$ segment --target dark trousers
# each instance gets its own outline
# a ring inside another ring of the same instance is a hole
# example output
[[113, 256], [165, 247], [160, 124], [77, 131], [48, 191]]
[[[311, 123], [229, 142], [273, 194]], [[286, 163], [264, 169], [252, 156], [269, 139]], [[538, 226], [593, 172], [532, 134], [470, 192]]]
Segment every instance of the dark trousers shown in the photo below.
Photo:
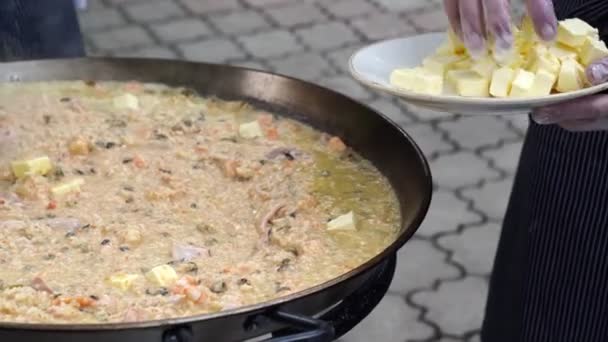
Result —
[[5, 61], [35, 59], [59, 58], [82, 57], [85, 53], [75, 8], [72, 0], [0, 0], [0, 61]]
[[[542, 126], [532, 123], [526, 137], [496, 256], [481, 339], [486, 342], [608, 342], [608, 132], [570, 133], [556, 126]], [[599, 28], [604, 40], [608, 40], [608, 0], [554, 0], [559, 19], [579, 17]]]

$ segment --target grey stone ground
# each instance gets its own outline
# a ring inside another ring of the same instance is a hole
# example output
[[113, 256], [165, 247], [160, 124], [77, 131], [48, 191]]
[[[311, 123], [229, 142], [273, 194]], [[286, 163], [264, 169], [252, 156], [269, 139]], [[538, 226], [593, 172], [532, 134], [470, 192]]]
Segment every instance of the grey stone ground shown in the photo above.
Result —
[[436, 192], [428, 216], [416, 237], [400, 251], [398, 270], [390, 293], [368, 319], [342, 339], [347, 342], [372, 341], [477, 341], [487, 290], [487, 284], [505, 207], [527, 122], [526, 117], [462, 117], [445, 113], [431, 113], [407, 107], [396, 100], [369, 91], [361, 87], [346, 74], [347, 57], [357, 48], [376, 40], [446, 29], [447, 22], [441, 11], [440, 0], [90, 0], [89, 9], [80, 15], [89, 53], [95, 55], [161, 57], [228, 63], [275, 71], [319, 83], [358, 99], [391, 116], [413, 136], [428, 157], [435, 177]]

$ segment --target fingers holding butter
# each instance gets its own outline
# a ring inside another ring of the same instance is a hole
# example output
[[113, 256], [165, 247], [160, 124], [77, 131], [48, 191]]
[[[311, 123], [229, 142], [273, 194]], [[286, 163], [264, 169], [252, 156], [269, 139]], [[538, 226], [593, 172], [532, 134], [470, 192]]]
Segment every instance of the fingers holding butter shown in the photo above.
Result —
[[[551, 106], [538, 109], [532, 115], [532, 119], [539, 124], [545, 125], [556, 124], [567, 130], [574, 131], [595, 131], [608, 129], [608, 95], [604, 94], [598, 94]], [[604, 58], [590, 64], [586, 71], [587, 77], [590, 83], [595, 84], [600, 84], [608, 81], [608, 58]]]
[[[492, 40], [495, 49], [499, 51], [506, 51], [511, 49], [513, 42], [512, 20], [510, 14], [510, 0], [444, 0], [444, 5], [453, 31], [463, 40], [466, 47], [473, 56], [481, 56], [486, 49], [487, 42]], [[557, 33], [557, 21], [551, 0], [526, 0], [527, 9], [539, 37], [544, 40], [549, 41], [554, 39]]]
[[526, 0], [527, 11], [534, 24], [535, 30], [540, 38], [546, 41], [551, 41], [556, 37], [558, 24], [552, 0]]

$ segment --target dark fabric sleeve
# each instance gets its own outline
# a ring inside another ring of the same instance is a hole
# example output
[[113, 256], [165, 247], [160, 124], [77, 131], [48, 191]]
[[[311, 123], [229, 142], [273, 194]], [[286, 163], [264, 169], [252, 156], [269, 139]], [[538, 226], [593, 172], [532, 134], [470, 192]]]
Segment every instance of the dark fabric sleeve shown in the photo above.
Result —
[[0, 0], [0, 61], [9, 61], [13, 60], [82, 57], [85, 53], [81, 33], [73, 0]]

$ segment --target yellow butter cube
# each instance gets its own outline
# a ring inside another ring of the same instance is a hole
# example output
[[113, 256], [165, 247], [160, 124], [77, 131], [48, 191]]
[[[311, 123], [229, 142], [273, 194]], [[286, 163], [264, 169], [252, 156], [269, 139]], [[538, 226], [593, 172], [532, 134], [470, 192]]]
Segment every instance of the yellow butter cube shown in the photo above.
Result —
[[15, 161], [11, 163], [11, 167], [14, 175], [18, 178], [23, 178], [30, 175], [46, 175], [51, 171], [53, 167], [49, 157], [45, 156], [28, 160], [20, 161]]
[[427, 70], [443, 76], [447, 70], [449, 70], [453, 65], [453, 64], [463, 60], [463, 56], [451, 55], [447, 55], [443, 56], [434, 56], [428, 57], [423, 60], [423, 67]]
[[557, 83], [556, 90], [560, 92], [564, 92], [575, 91], [584, 88], [586, 82], [585, 81], [586, 77], [584, 68], [576, 61], [572, 59], [569, 59], [562, 62], [559, 74]]
[[445, 78], [448, 84], [454, 87], [456, 87], [458, 78], [459, 79], [464, 78], [480, 77], [476, 73], [470, 70], [454, 69], [455, 70], [450, 70], [446, 72], [446, 76]]
[[567, 46], [575, 48], [582, 46], [586, 38], [590, 36], [594, 35], [597, 30], [583, 20], [576, 18], [572, 18], [570, 19], [563, 20], [558, 23], [557, 41]]
[[455, 76], [455, 80], [456, 90], [458, 95], [466, 97], [489, 97], [490, 79], [485, 77], [480, 76], [474, 72], [470, 71], [467, 73], [460, 74]]
[[584, 66], [588, 66], [595, 61], [608, 56], [608, 49], [606, 45], [603, 41], [597, 40], [588, 36], [580, 50], [580, 60]]
[[239, 135], [244, 138], [248, 139], [252, 139], [258, 137], [263, 137], [264, 135], [262, 131], [261, 127], [257, 121], [252, 121], [252, 122], [241, 124], [239, 127]]
[[507, 67], [501, 67], [493, 72], [492, 78], [490, 86], [490, 94], [495, 97], [507, 97], [510, 92], [512, 83], [515, 76], [515, 70], [511, 68]]
[[118, 96], [113, 99], [113, 103], [115, 107], [119, 109], [138, 110], [139, 108], [139, 101], [138, 99], [135, 95], [128, 93], [125, 94], [120, 96]]
[[497, 68], [497, 64], [492, 57], [488, 55], [476, 61], [475, 62], [471, 69], [475, 72], [480, 76], [487, 78], [491, 77], [493, 72]]
[[509, 96], [512, 97], [526, 97], [530, 96], [530, 90], [533, 86], [534, 80], [535, 75], [532, 73], [522, 69], [518, 69], [515, 74], [512, 84], [511, 90]]
[[356, 217], [352, 211], [348, 213], [340, 216], [332, 220], [327, 223], [327, 231], [336, 231], [340, 230], [345, 231], [352, 231], [356, 230]]
[[557, 80], [557, 76], [553, 73], [542, 69], [540, 69], [535, 75], [533, 84], [529, 92], [530, 96], [538, 97], [542, 96], [546, 96], [550, 95], [553, 88]]
[[456, 69], [460, 70], [471, 69], [473, 65], [473, 61], [468, 57], [465, 58], [452, 64], [452, 69]]
[[151, 282], [157, 285], [162, 287], [166, 287], [172, 285], [178, 278], [177, 274], [171, 266], [167, 265], [161, 265], [153, 268], [148, 272], [146, 274], [146, 278]]
[[112, 286], [124, 291], [129, 290], [132, 286], [135, 281], [139, 278], [139, 275], [135, 274], [116, 274], [116, 275], [109, 276], [108, 281]]
[[81, 186], [84, 184], [84, 180], [80, 178], [67, 182], [53, 187], [52, 187], [50, 191], [53, 196], [56, 197], [62, 196], [69, 193], [79, 192], [81, 190]]
[[553, 45], [548, 48], [550, 54], [556, 57], [561, 61], [563, 61], [567, 59], [577, 59], [578, 57], [578, 52], [574, 49], [559, 43]]
[[443, 77], [435, 73], [422, 68], [415, 68], [411, 69], [397, 69], [392, 72], [390, 78], [390, 83], [394, 86], [401, 89], [418, 93], [436, 95], [441, 94], [443, 90]]
[[531, 62], [530, 70], [534, 72], [538, 72], [538, 70], [544, 70], [552, 73], [558, 75], [561, 64], [560, 60], [556, 56], [552, 55], [546, 47], [540, 45], [535, 47], [531, 58]]

